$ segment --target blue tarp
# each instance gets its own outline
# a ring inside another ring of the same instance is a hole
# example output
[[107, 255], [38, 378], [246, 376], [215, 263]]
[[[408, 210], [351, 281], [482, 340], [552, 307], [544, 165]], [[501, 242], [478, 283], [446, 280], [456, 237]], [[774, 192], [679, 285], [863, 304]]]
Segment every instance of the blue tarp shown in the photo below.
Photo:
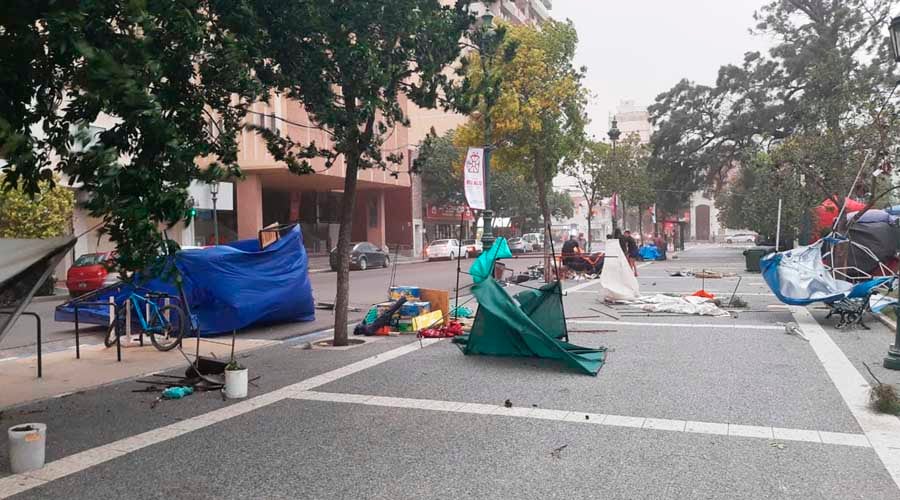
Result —
[[[294, 226], [277, 241], [261, 251], [257, 240], [243, 240], [206, 249], [181, 251], [174, 256], [175, 264], [182, 275], [185, 294], [202, 335], [215, 335], [259, 324], [314, 320], [315, 311], [308, 271], [308, 260], [299, 227]], [[174, 283], [155, 279], [138, 287], [127, 284], [121, 284], [84, 299], [77, 299], [58, 306], [55, 315], [56, 321], [74, 322], [74, 304], [78, 302], [106, 302], [111, 295], [120, 304], [133, 290], [142, 295], [149, 291], [179, 296]], [[109, 323], [108, 306], [79, 306], [79, 322], [104, 325]]]
[[661, 256], [656, 246], [651, 244], [647, 244], [642, 246], [639, 251], [640, 258], [646, 261], [650, 261], [659, 260]]
[[888, 284], [894, 277], [878, 277], [856, 284], [834, 278], [822, 261], [821, 249], [824, 239], [812, 245], [783, 252], [770, 254], [763, 257], [760, 262], [763, 278], [771, 290], [781, 302], [789, 305], [804, 306], [818, 302], [832, 303], [849, 298], [862, 298], [870, 295], [873, 289]]

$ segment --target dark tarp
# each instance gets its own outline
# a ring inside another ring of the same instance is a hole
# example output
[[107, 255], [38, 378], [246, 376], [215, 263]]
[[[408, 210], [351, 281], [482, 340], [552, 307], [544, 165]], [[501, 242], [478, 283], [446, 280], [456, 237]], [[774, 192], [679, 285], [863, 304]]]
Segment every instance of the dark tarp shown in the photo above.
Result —
[[866, 273], [876, 274], [879, 262], [885, 262], [894, 257], [900, 248], [900, 228], [894, 225], [886, 223], [859, 223], [851, 226], [849, 239], [853, 242], [868, 248], [880, 261], [875, 260], [863, 250], [851, 244], [847, 266], [855, 267]]
[[[260, 250], [258, 239], [244, 240], [205, 249], [180, 251], [174, 256], [175, 264], [183, 279], [184, 292], [201, 333], [205, 335], [221, 334], [259, 324], [314, 320], [315, 311], [308, 271], [308, 259], [299, 227], [295, 226], [283, 234], [279, 240]], [[111, 295], [121, 304], [132, 291], [142, 294], [148, 291], [161, 292], [177, 297], [178, 293], [174, 284], [160, 279], [155, 279], [139, 287], [122, 284], [56, 307], [56, 321], [74, 321], [74, 304], [80, 302], [106, 302]], [[108, 325], [108, 306], [86, 306], [79, 308], [79, 322]]]
[[57, 264], [74, 245], [76, 240], [72, 237], [62, 237], [45, 240], [31, 239], [0, 239], [0, 309], [9, 314], [0, 314], [0, 341], [30, 302], [38, 288], [50, 277]]
[[552, 324], [556, 321], [547, 321], [546, 314], [562, 316], [561, 301], [558, 310], [546, 310], [542, 307], [537, 307], [535, 317], [531, 317], [523, 311], [502, 287], [491, 277], [472, 287], [472, 292], [479, 302], [478, 311], [470, 335], [453, 338], [453, 342], [457, 344], [464, 354], [475, 354], [510, 357], [534, 357], [559, 360], [571, 368], [586, 374], [596, 375], [604, 362], [606, 348], [593, 349], [580, 347], [554, 338], [555, 334], [544, 330], [537, 322]]

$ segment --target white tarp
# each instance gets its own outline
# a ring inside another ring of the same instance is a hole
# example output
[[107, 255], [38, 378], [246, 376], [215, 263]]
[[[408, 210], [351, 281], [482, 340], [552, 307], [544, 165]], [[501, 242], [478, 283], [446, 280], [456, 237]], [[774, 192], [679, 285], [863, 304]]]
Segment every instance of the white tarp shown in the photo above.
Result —
[[648, 312], [671, 313], [690, 315], [717, 316], [730, 316], [730, 314], [717, 306], [712, 300], [703, 297], [693, 296], [676, 297], [660, 294], [649, 296], [643, 296], [636, 300], [627, 301], [628, 304]]
[[617, 239], [610, 239], [605, 243], [606, 250], [603, 268], [600, 278], [600, 284], [604, 294], [603, 299], [611, 301], [632, 300], [640, 299], [639, 284]]

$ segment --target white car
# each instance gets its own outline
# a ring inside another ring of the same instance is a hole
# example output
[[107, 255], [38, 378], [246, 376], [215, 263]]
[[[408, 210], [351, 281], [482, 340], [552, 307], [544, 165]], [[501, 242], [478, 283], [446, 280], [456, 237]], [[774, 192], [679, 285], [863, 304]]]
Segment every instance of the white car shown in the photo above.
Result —
[[471, 257], [473, 258], [479, 256], [483, 251], [483, 243], [479, 240], [466, 240], [462, 241], [462, 245], [465, 257]]
[[753, 233], [737, 233], [730, 235], [726, 236], [725, 241], [727, 243], [755, 243], [757, 235]]
[[542, 233], [527, 233], [520, 238], [525, 242], [531, 246], [531, 251], [542, 251], [544, 238]]
[[[455, 239], [434, 240], [427, 248], [426, 246], [425, 253], [426, 258], [430, 261], [438, 259], [444, 259], [455, 260], [458, 254], [460, 256], [460, 242]], [[464, 258], [466, 253], [462, 253]]]

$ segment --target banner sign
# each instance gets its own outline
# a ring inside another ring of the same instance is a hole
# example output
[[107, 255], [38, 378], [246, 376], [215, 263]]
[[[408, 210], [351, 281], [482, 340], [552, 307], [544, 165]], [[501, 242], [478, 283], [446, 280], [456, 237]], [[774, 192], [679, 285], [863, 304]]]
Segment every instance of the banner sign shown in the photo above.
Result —
[[464, 178], [464, 188], [466, 199], [470, 208], [475, 209], [482, 210], [486, 209], [485, 198], [484, 153], [484, 148], [469, 148], [463, 168]]

